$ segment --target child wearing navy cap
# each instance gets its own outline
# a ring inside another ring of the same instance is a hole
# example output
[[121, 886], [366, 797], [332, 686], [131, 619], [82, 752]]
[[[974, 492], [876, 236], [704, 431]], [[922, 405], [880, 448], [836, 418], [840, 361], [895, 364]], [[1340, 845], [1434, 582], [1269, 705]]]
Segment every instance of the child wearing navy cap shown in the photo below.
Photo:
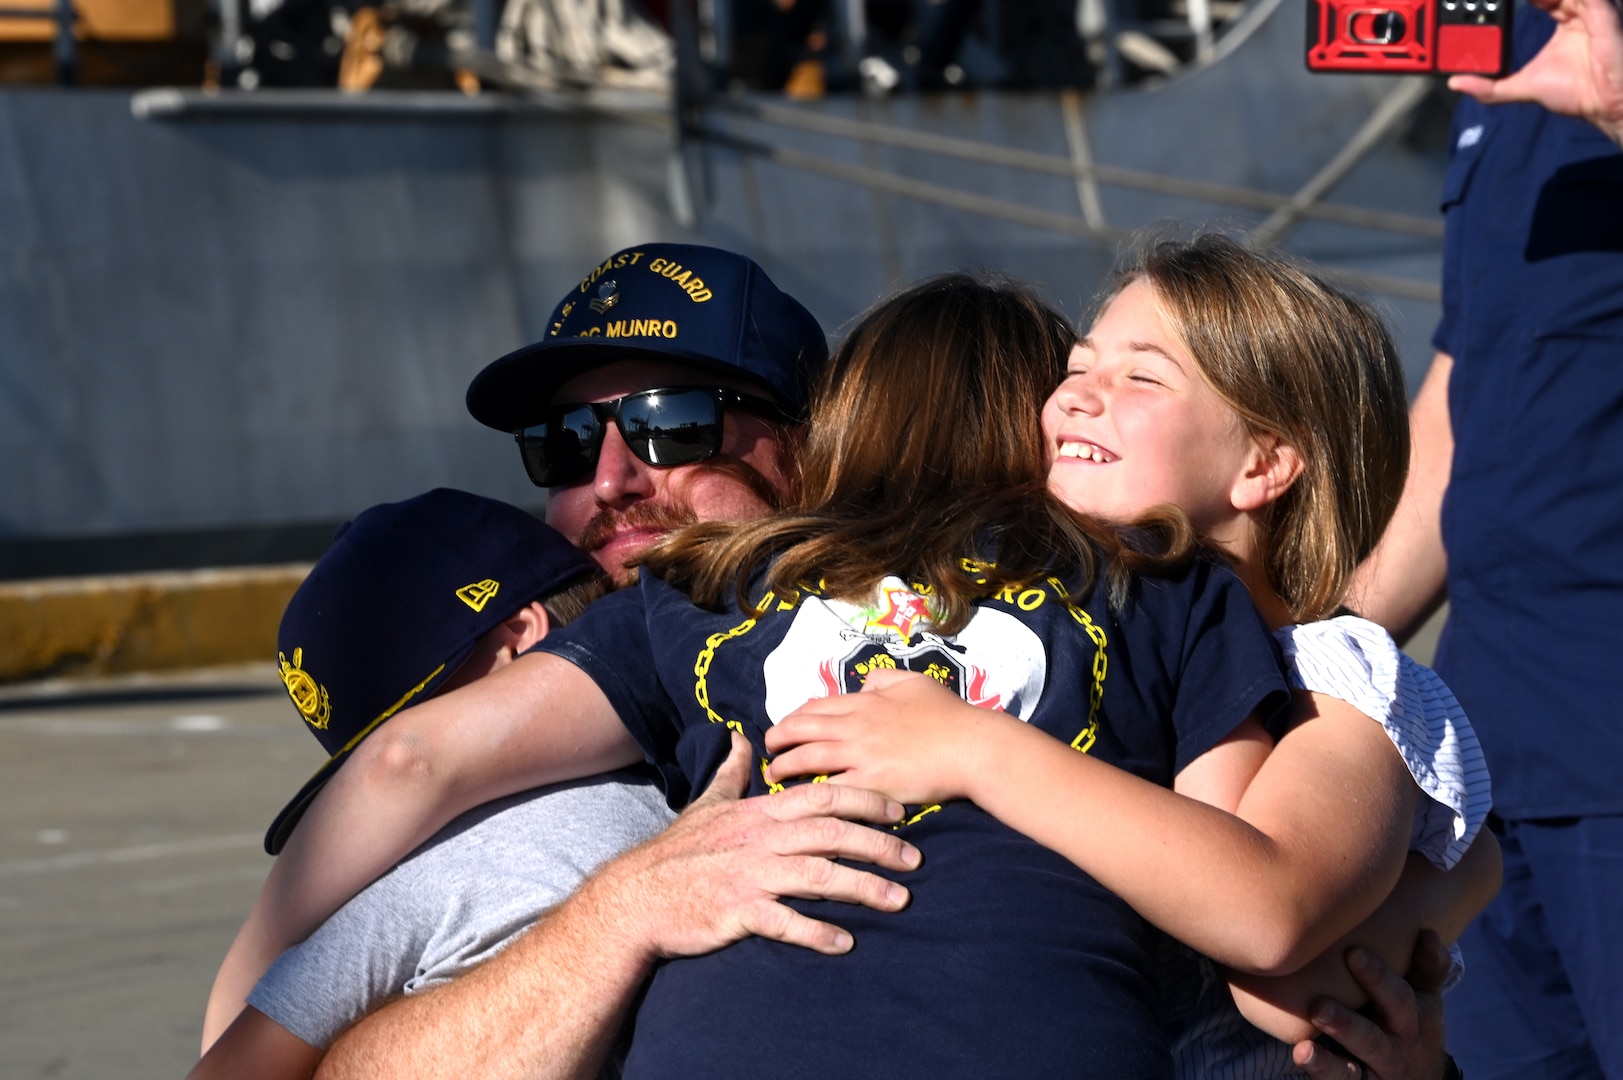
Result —
[[[497, 670], [609, 590], [600, 568], [549, 526], [517, 507], [461, 491], [437, 489], [405, 501], [374, 506], [347, 523], [288, 604], [279, 629], [277, 662], [292, 704], [331, 757], [277, 816], [264, 839], [267, 852], [278, 853], [312, 800], [366, 736], [404, 709]], [[236, 1075], [251, 1060], [262, 1075], [308, 1077], [337, 1033], [388, 997], [437, 985], [504, 946], [598, 863], [663, 829], [672, 817], [659, 790], [641, 773], [625, 771], [500, 799], [463, 816], [374, 884], [305, 942], [284, 954], [254, 989], [249, 1005], [194, 1069], [194, 1078]], [[549, 838], [545, 852], [532, 841], [540, 834]]]
[[401, 709], [489, 673], [540, 640], [550, 626], [567, 623], [609, 587], [599, 568], [553, 529], [518, 507], [458, 490], [438, 488], [406, 501], [372, 506], [336, 531], [333, 544], [290, 600], [279, 629], [277, 662], [292, 703], [331, 757], [273, 822], [264, 840], [267, 854], [278, 854], [309, 803], [362, 739]]

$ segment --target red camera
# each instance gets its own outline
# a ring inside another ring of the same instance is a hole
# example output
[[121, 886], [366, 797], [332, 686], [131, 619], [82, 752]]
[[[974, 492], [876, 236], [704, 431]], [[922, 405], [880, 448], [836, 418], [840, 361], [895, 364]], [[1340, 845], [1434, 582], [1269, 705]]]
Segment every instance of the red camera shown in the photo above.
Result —
[[1499, 76], [1509, 73], [1513, 0], [1307, 0], [1306, 66], [1314, 72], [1465, 73]]

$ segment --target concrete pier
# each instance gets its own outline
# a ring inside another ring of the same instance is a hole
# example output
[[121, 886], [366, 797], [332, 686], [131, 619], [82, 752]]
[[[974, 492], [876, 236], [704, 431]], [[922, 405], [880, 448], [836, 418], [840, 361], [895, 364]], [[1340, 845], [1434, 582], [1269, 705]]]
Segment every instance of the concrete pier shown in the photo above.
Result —
[[116, 675], [271, 661], [282, 610], [311, 567], [307, 563], [290, 565], [79, 578], [0, 582], [0, 684], [51, 677]]
[[177, 1078], [196, 1060], [202, 1012], [214, 973], [272, 862], [259, 846], [271, 818], [326, 757], [294, 713], [267, 654], [253, 665], [153, 677], [43, 682], [0, 690], [0, 964], [8, 973], [0, 992], [0, 1074], [16, 1080], [104, 1080], [108, 1077]]

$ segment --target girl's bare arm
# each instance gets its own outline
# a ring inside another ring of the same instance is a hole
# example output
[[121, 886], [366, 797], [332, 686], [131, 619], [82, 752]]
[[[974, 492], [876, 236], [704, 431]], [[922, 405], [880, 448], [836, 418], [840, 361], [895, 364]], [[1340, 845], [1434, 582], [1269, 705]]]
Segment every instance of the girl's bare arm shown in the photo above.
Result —
[[1481, 831], [1456, 866], [1445, 873], [1419, 853], [1411, 852], [1398, 883], [1374, 914], [1293, 975], [1276, 978], [1231, 973], [1229, 984], [1240, 1012], [1254, 1025], [1285, 1041], [1294, 1042], [1314, 1038], [1319, 1032], [1307, 1019], [1314, 1002], [1328, 997], [1350, 1008], [1360, 1008], [1369, 997], [1347, 966], [1346, 953], [1355, 946], [1371, 950], [1394, 971], [1402, 972], [1410, 961], [1420, 929], [1434, 929], [1445, 944], [1452, 943], [1497, 892], [1502, 874], [1499, 845], [1490, 831]]
[[1343, 701], [1299, 693], [1301, 720], [1257, 766], [1267, 738], [1253, 719], [1179, 775], [1178, 787], [1232, 806], [1219, 807], [1159, 786], [1082, 753], [1019, 720], [969, 705], [925, 678], [892, 676], [881, 689], [812, 702], [769, 732], [773, 777], [823, 774], [889, 794], [906, 804], [968, 797], [1005, 823], [1072, 860], [1160, 928], [1231, 968], [1280, 975], [1299, 969], [1372, 913], [1398, 880], [1407, 848], [1416, 788], [1383, 729]]

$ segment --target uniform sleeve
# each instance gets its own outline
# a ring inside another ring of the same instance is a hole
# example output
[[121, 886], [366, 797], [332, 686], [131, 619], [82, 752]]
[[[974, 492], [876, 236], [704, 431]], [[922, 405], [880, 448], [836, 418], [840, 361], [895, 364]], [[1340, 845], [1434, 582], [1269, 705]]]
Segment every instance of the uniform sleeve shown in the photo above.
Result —
[[[1474, 144], [1483, 131], [1482, 125], [1471, 123], [1476, 114], [1473, 102], [1463, 101], [1456, 108], [1451, 124], [1449, 139], [1449, 162], [1440, 196], [1440, 207], [1445, 223], [1441, 277], [1441, 316], [1432, 336], [1432, 345], [1435, 351], [1457, 358], [1462, 354], [1457, 341], [1462, 283], [1459, 226], [1457, 218], [1449, 212], [1464, 198], [1481, 149]], [[1462, 138], [1469, 144], [1461, 153]]]
[[1461, 706], [1439, 676], [1402, 653], [1384, 629], [1361, 618], [1347, 616], [1282, 629], [1278, 635], [1289, 666], [1292, 686], [1344, 700], [1382, 725], [1426, 798], [1418, 804], [1410, 846], [1444, 871], [1456, 864], [1477, 833], [1491, 805], [1490, 783], [1479, 742]]
[[597, 684], [661, 778], [668, 796], [675, 802], [687, 792], [688, 782], [675, 760], [680, 728], [678, 713], [658, 677], [650, 626], [671, 588], [651, 575], [645, 575], [639, 586], [622, 590], [594, 602], [575, 622], [551, 632], [531, 650], [553, 654], [579, 667]]
[[1200, 563], [1186, 581], [1188, 615], [1177, 674], [1177, 691], [1172, 715], [1177, 741], [1175, 768], [1178, 772], [1230, 734], [1246, 718], [1255, 714], [1276, 738], [1289, 696], [1277, 647], [1241, 582], [1225, 567]]

